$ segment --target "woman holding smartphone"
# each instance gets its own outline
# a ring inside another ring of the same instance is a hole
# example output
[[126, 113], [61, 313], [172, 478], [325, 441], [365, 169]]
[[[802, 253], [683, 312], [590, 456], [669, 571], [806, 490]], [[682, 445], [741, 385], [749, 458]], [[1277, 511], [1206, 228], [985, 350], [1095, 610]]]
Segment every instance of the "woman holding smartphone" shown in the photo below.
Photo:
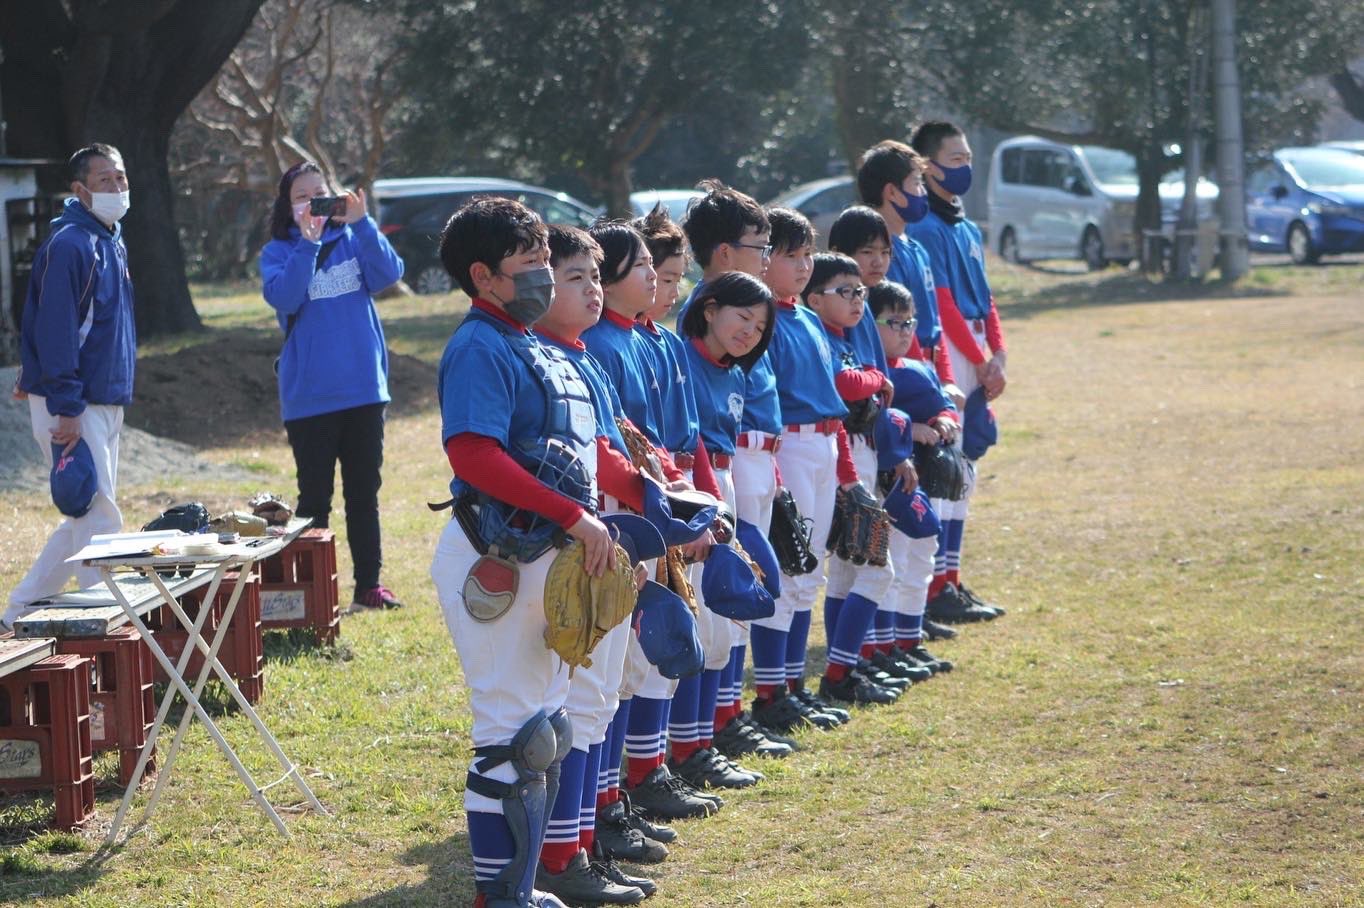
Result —
[[367, 213], [363, 191], [334, 195], [317, 165], [307, 160], [289, 169], [282, 177], [271, 215], [271, 240], [262, 251], [260, 261], [264, 298], [274, 308], [285, 339], [277, 367], [282, 416], [295, 461], [299, 494], [296, 514], [312, 518], [314, 527], [329, 527], [336, 463], [340, 461], [348, 540], [356, 585], [351, 610], [397, 608], [401, 602], [380, 582], [381, 552], [378, 492], [381, 482], [385, 406], [389, 402], [387, 349], [373, 295], [400, 280], [404, 264]]

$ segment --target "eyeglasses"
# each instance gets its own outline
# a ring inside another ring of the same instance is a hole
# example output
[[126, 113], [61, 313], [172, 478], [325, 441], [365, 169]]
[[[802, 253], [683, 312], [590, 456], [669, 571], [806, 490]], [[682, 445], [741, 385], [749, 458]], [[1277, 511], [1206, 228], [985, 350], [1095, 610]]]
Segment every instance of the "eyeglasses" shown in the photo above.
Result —
[[758, 245], [736, 242], [728, 244], [737, 247], [756, 250], [760, 250], [760, 255], [765, 259], [770, 259], [774, 248], [772, 245]]
[[844, 286], [827, 288], [819, 293], [824, 295], [833, 294], [838, 295], [849, 301], [856, 300], [860, 300], [865, 297], [868, 288], [862, 285], [850, 286]]
[[916, 319], [912, 317], [906, 320], [898, 320], [891, 318], [881, 320], [881, 324], [895, 331], [912, 331], [916, 324]]

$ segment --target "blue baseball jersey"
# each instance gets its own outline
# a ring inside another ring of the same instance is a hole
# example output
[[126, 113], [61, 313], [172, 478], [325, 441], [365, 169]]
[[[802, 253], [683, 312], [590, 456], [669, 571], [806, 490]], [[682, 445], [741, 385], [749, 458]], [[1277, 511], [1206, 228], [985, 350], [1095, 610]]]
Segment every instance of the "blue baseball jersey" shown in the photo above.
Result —
[[863, 317], [852, 327], [845, 330], [845, 336], [855, 355], [858, 368], [875, 368], [885, 374], [888, 367], [882, 343], [870, 308], [864, 306]]
[[886, 278], [904, 286], [911, 291], [914, 302], [916, 325], [915, 332], [921, 348], [928, 350], [936, 346], [941, 334], [941, 329], [932, 264], [924, 247], [906, 234], [894, 238], [892, 244], [892, 258]]
[[891, 367], [890, 378], [895, 388], [892, 407], [903, 411], [915, 422], [925, 423], [947, 410], [955, 411], [955, 407], [944, 391], [934, 368], [926, 362], [904, 358], [896, 365]]
[[753, 365], [746, 376], [741, 431], [757, 431], [772, 435], [780, 435], [783, 425], [780, 398], [769, 353], [765, 352]]
[[739, 365], [722, 366], [716, 363], [691, 342], [686, 347], [687, 367], [691, 376], [700, 423], [700, 433], [708, 452], [734, 455], [736, 448], [736, 441], [744, 413], [747, 378]]
[[850, 339], [847, 332], [842, 332], [821, 321], [821, 325], [823, 329], [832, 354], [831, 375], [836, 376], [839, 372], [847, 370], [860, 370], [865, 369], [866, 365]]
[[659, 381], [661, 409], [659, 431], [664, 447], [671, 452], [694, 454], [700, 434], [697, 401], [688, 379], [686, 342], [668, 328], [656, 324], [648, 326], [637, 323], [633, 331], [645, 341], [643, 345], [653, 356], [654, 373]]
[[662, 407], [659, 384], [653, 369], [653, 355], [645, 345], [646, 341], [633, 330], [633, 319], [627, 324], [621, 324], [620, 317], [608, 312], [592, 327], [583, 332], [581, 339], [601, 367], [615, 389], [625, 416], [655, 445], [663, 446], [659, 424]]
[[548, 335], [538, 335], [543, 343], [554, 346], [563, 352], [568, 360], [574, 363], [590, 390], [597, 417], [599, 436], [606, 436], [612, 446], [628, 457], [629, 453], [616, 422], [617, 417], [623, 413], [618, 395], [601, 365], [581, 346], [566, 343], [559, 338]]
[[[438, 369], [437, 389], [442, 421], [442, 445], [458, 434], [472, 433], [493, 439], [510, 451], [518, 442], [540, 440], [548, 421], [548, 404], [544, 383], [511, 345], [511, 341], [490, 317], [474, 311], [456, 330], [447, 344]], [[465, 486], [462, 479], [456, 477], [451, 483], [452, 494], [458, 495]], [[561, 358], [557, 351], [546, 350], [544, 356]], [[538, 346], [538, 339], [526, 331], [531, 343]], [[562, 368], [577, 371], [572, 364], [562, 363]], [[584, 430], [578, 437], [588, 437]]]
[[935, 212], [930, 211], [922, 220], [908, 227], [909, 236], [922, 245], [928, 254], [932, 267], [935, 286], [949, 290], [958, 310], [966, 320], [987, 318], [992, 305], [992, 296], [984, 269], [984, 246], [979, 228], [969, 219], [950, 225]]
[[777, 304], [776, 323], [768, 353], [776, 381], [782, 417], [788, 424], [809, 424], [832, 418], [844, 418], [848, 412], [833, 383], [834, 356], [818, 316], [803, 305]]

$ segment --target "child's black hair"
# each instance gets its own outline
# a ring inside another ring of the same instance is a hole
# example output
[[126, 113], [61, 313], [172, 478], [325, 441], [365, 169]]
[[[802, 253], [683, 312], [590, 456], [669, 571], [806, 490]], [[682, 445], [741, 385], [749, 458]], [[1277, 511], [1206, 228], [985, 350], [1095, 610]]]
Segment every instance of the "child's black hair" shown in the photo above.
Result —
[[752, 351], [734, 361], [746, 374], [767, 349], [775, 328], [776, 317], [774, 297], [765, 284], [750, 275], [740, 272], [726, 272], [702, 284], [700, 293], [687, 309], [680, 325], [682, 335], [693, 338], [702, 338], [709, 332], [709, 325], [704, 315], [708, 306], [748, 308], [765, 305], [767, 317], [762, 337]]
[[884, 280], [867, 290], [866, 303], [874, 318], [886, 312], [914, 311], [914, 303], [911, 291], [903, 285], [889, 280]]
[[768, 209], [766, 213], [771, 227], [770, 245], [772, 245], [774, 254], [788, 253], [806, 246], [813, 246], [816, 238], [816, 230], [809, 220], [801, 213], [789, 208], [778, 207]]
[[552, 224], [547, 226], [551, 268], [557, 268], [563, 261], [583, 255], [589, 255], [598, 266], [603, 261], [604, 255], [602, 248], [587, 232], [579, 228], [566, 225]]
[[811, 294], [823, 290], [834, 278], [845, 275], [860, 278], [860, 267], [854, 259], [841, 253], [833, 252], [816, 254], [813, 259], [813, 266], [810, 279], [801, 295], [802, 301], [806, 301]]
[[706, 180], [697, 185], [707, 195], [695, 200], [690, 204], [682, 225], [687, 237], [693, 256], [703, 269], [708, 266], [715, 248], [724, 243], [737, 243], [746, 229], [752, 228], [761, 233], [770, 229], [769, 221], [761, 206], [754, 199], [715, 180]]
[[957, 126], [947, 121], [929, 121], [922, 124], [915, 129], [911, 138], [911, 147], [926, 159], [932, 159], [938, 152], [944, 142], [949, 138], [956, 136], [964, 136], [964, 132]]
[[675, 255], [686, 256], [687, 238], [681, 227], [670, 218], [668, 211], [660, 202], [645, 216], [636, 219], [630, 223], [643, 237], [656, 267]]
[[885, 221], [881, 214], [870, 207], [860, 205], [851, 207], [842, 212], [830, 227], [829, 240], [829, 250], [850, 255], [878, 239], [890, 246], [890, 234]]
[[587, 232], [599, 245], [603, 253], [601, 269], [603, 287], [614, 284], [625, 278], [647, 247], [643, 236], [627, 220], [602, 220], [595, 222]]
[[901, 142], [890, 140], [885, 140], [869, 148], [863, 155], [859, 164], [856, 180], [859, 196], [864, 204], [875, 208], [883, 205], [882, 193], [887, 182], [899, 188], [915, 169], [922, 171], [926, 168], [926, 161], [918, 152]]
[[474, 263], [482, 263], [496, 271], [504, 259], [518, 253], [546, 247], [548, 239], [546, 227], [538, 214], [517, 201], [499, 197], [479, 196], [465, 204], [450, 217], [442, 231], [439, 243], [439, 257], [447, 272], [471, 298], [478, 294], [469, 270]]

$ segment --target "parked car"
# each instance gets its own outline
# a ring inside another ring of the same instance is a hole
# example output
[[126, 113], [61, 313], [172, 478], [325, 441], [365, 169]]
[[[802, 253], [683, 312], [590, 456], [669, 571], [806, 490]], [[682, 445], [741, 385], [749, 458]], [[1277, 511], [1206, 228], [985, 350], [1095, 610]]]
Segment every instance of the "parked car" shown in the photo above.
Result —
[[647, 215], [659, 202], [663, 204], [673, 222], [681, 223], [692, 200], [703, 197], [704, 193], [694, 189], [659, 189], [633, 192], [630, 197], [631, 205], [637, 217]]
[[1134, 228], [1138, 180], [1134, 157], [1125, 152], [1096, 146], [1065, 145], [1033, 136], [1021, 136], [1001, 142], [994, 151], [987, 192], [988, 219], [998, 252], [1004, 259], [1017, 262], [1053, 258], [1080, 258], [1093, 270], [1103, 268], [1110, 260], [1129, 261], [1138, 254]]
[[1364, 156], [1364, 140], [1334, 140], [1320, 143], [1319, 147], [1328, 148], [1333, 148], [1347, 151]]
[[380, 229], [404, 260], [406, 281], [418, 294], [449, 293], [454, 284], [438, 259], [439, 234], [452, 213], [476, 195], [493, 195], [515, 199], [535, 211], [547, 222], [587, 227], [597, 218], [597, 211], [567, 194], [515, 181], [492, 178], [461, 177], [381, 179], [374, 182], [374, 193], [378, 203]]
[[768, 202], [768, 207], [785, 207], [797, 210], [810, 220], [817, 232], [817, 241], [820, 249], [827, 249], [827, 239], [830, 227], [842, 211], [858, 202], [854, 180], [850, 175], [822, 179], [798, 185]]
[[1364, 156], [1340, 149], [1315, 147], [1292, 147], [1279, 150], [1252, 171], [1246, 182], [1247, 222], [1251, 250], [1288, 252], [1296, 264], [1316, 263], [1322, 255], [1364, 251]]

